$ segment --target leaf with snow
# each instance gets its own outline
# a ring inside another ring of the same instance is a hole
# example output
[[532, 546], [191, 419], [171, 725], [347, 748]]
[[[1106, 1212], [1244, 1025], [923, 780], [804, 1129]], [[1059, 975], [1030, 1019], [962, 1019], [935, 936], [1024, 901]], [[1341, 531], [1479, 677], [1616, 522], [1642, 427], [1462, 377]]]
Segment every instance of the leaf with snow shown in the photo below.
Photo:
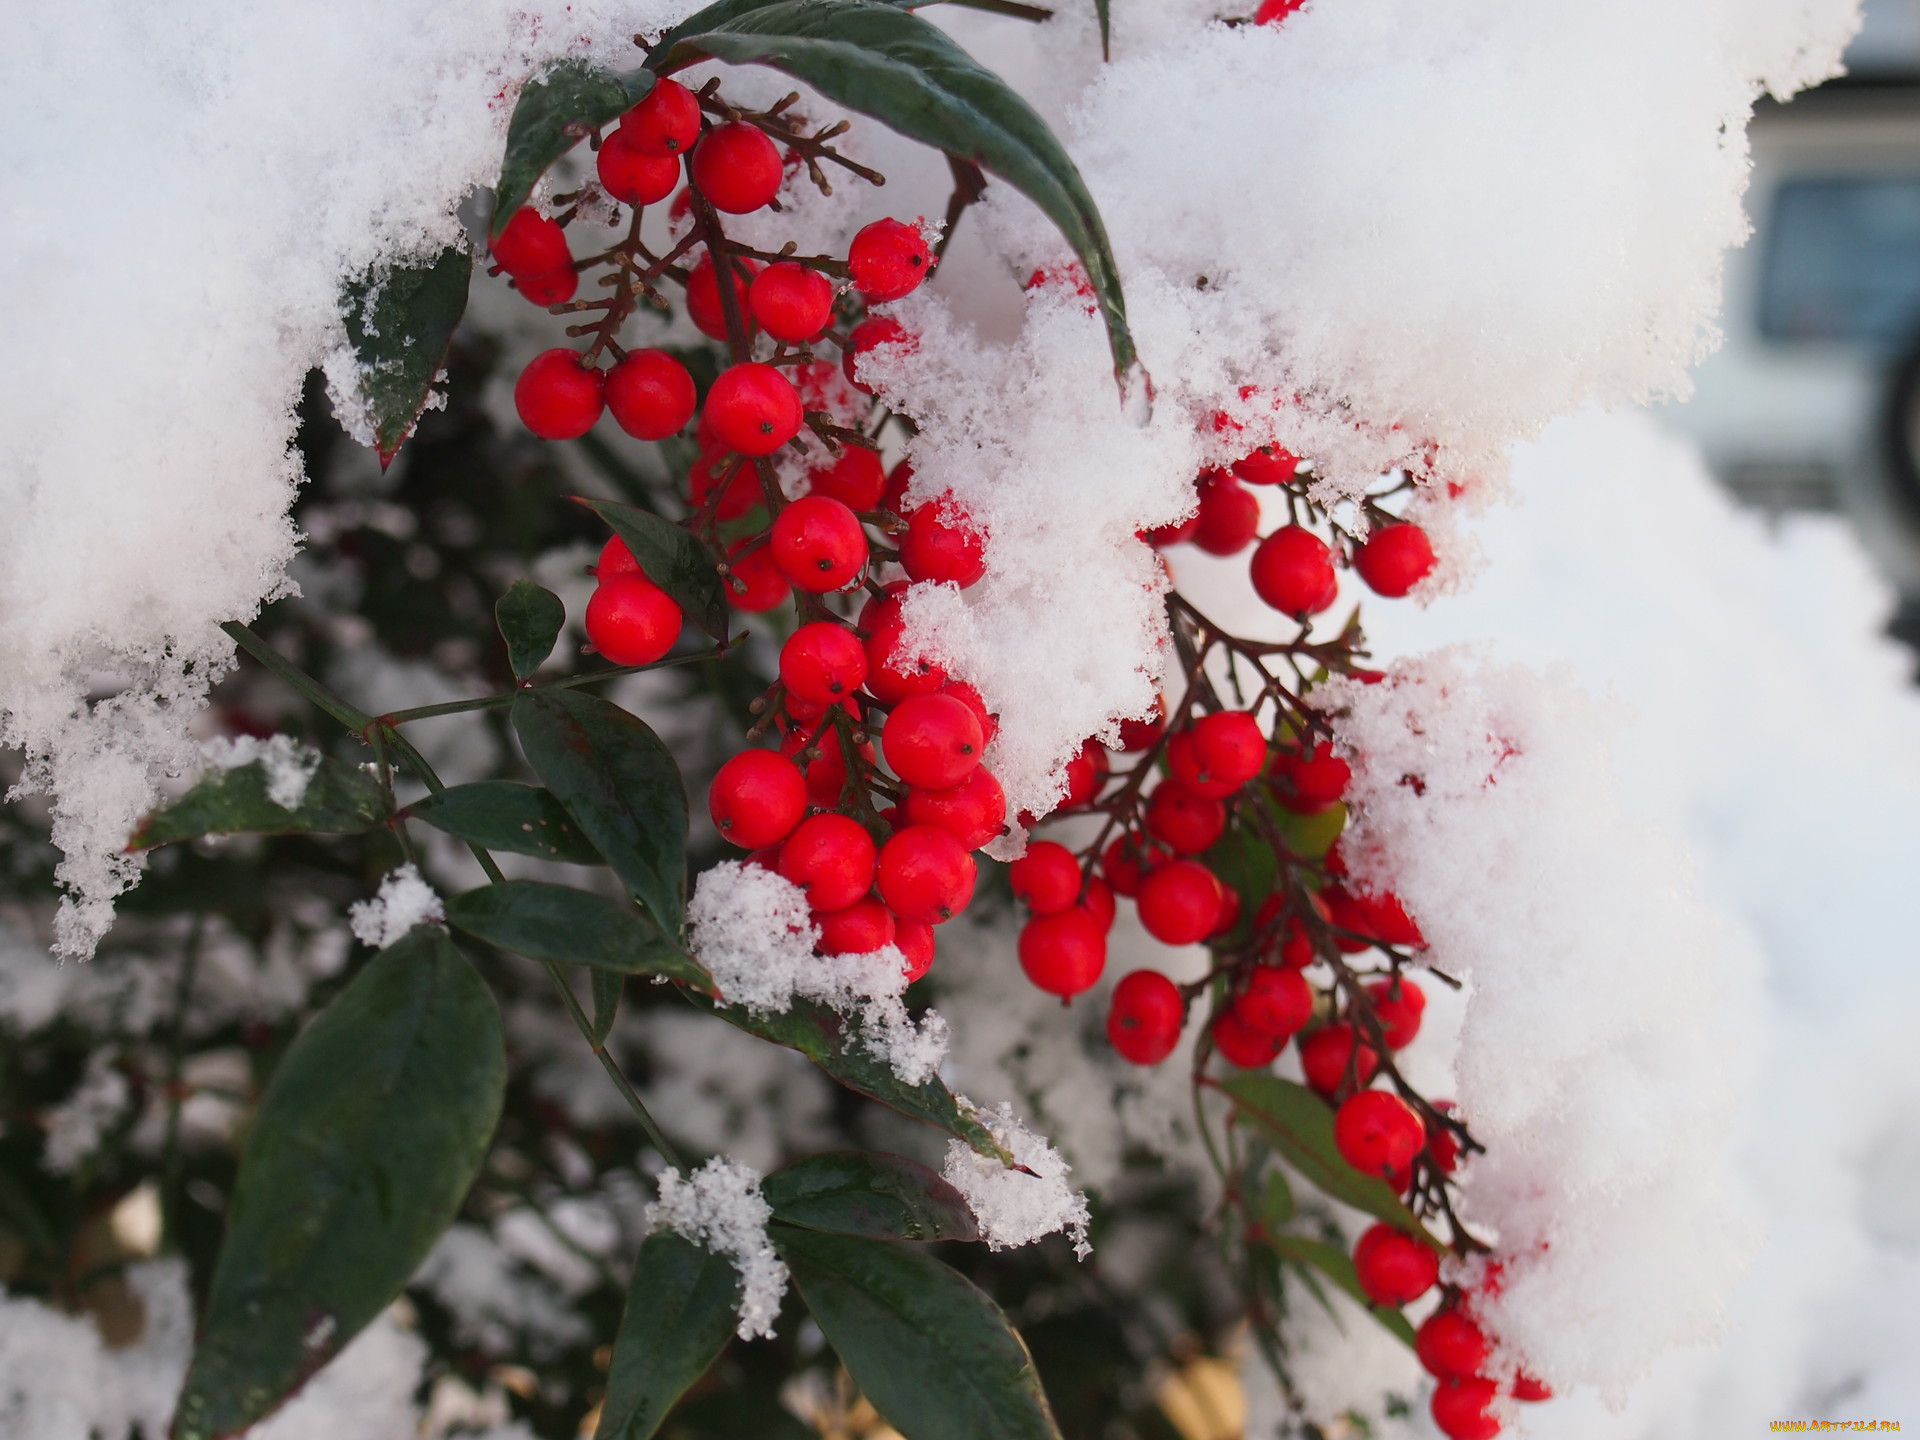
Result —
[[957, 1141], [950, 1142], [942, 1175], [965, 1199], [988, 1246], [995, 1250], [1028, 1244], [1052, 1233], [1065, 1232], [1072, 1240], [1076, 1255], [1083, 1260], [1092, 1252], [1086, 1235], [1090, 1217], [1086, 1198], [1067, 1182], [1071, 1167], [1044, 1137], [1034, 1134], [1014, 1115], [1011, 1105], [1004, 1102], [995, 1109], [975, 1112], [1013, 1161], [1005, 1164]]
[[130, 841], [133, 849], [145, 849], [211, 835], [238, 834], [358, 834], [376, 828], [388, 818], [388, 799], [377, 778], [367, 768], [326, 758], [282, 735], [264, 743], [250, 738], [211, 742], [205, 755], [207, 771], [185, 795], [147, 817]]
[[660, 1197], [648, 1213], [653, 1230], [668, 1229], [727, 1259], [739, 1276], [738, 1335], [743, 1339], [772, 1335], [789, 1274], [769, 1241], [767, 1227], [773, 1211], [761, 1191], [759, 1174], [747, 1165], [716, 1156], [686, 1178], [670, 1167], [659, 1176]]
[[396, 944], [420, 925], [445, 919], [445, 911], [439, 896], [422, 878], [416, 866], [409, 861], [384, 876], [375, 897], [352, 904], [349, 908], [349, 926], [355, 937], [367, 946], [384, 950]]
[[464, 246], [448, 246], [428, 261], [378, 267], [344, 286], [339, 306], [350, 348], [351, 366], [329, 366], [337, 413], [353, 437], [376, 450], [384, 470], [428, 406], [452, 338], [466, 307], [473, 258]]

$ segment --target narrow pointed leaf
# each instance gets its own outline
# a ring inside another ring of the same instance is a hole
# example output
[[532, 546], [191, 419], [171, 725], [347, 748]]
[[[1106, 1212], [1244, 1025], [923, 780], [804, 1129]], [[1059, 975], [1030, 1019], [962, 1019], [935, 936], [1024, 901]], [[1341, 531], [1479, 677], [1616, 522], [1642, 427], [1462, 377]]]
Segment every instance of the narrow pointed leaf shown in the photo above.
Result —
[[685, 615], [718, 641], [727, 638], [730, 611], [712, 552], [688, 530], [646, 510], [616, 502], [582, 497], [580, 502], [590, 508], [623, 539], [647, 577], [680, 604]]
[[1295, 1170], [1330, 1197], [1383, 1220], [1424, 1241], [1439, 1254], [1448, 1254], [1446, 1247], [1429, 1232], [1383, 1180], [1357, 1172], [1339, 1153], [1334, 1140], [1334, 1111], [1325, 1101], [1308, 1088], [1272, 1075], [1252, 1073], [1232, 1076], [1218, 1083], [1237, 1105], [1240, 1115], [1257, 1127], [1259, 1133]]
[[1268, 1236], [1264, 1242], [1284, 1259], [1317, 1272], [1350, 1296], [1385, 1328], [1410, 1347], [1415, 1344], [1415, 1331], [1402, 1311], [1374, 1303], [1359, 1284], [1356, 1268], [1350, 1255], [1340, 1246], [1295, 1235], [1279, 1233]]
[[656, 75], [644, 69], [614, 75], [574, 61], [566, 61], [524, 86], [511, 117], [490, 232], [497, 237], [513, 214], [526, 202], [538, 180], [554, 162], [592, 131], [612, 121], [651, 92]]
[[565, 622], [565, 608], [557, 596], [541, 586], [522, 580], [514, 583], [495, 605], [496, 624], [508, 648], [510, 664], [516, 678], [527, 681], [548, 657]]
[[594, 1440], [647, 1440], [656, 1433], [677, 1399], [707, 1371], [735, 1330], [740, 1289], [738, 1274], [730, 1261], [674, 1233], [662, 1231], [649, 1237], [641, 1247], [612, 1354], [607, 1390]]
[[506, 1068], [500, 1016], [488, 988], [439, 927], [426, 924], [376, 956], [295, 1040], [277, 1067], [250, 1132], [200, 1335], [173, 1423], [176, 1440], [207, 1440], [237, 1434], [275, 1409], [394, 1299], [455, 1215], [483, 1161], [501, 1108]]
[[770, 1233], [813, 1317], [863, 1393], [887, 1421], [909, 1440], [1058, 1440], [1059, 1433], [1026, 1346], [988, 1295], [923, 1249], [902, 1244], [775, 1225]]
[[422, 415], [467, 302], [473, 259], [464, 247], [452, 246], [427, 262], [375, 270], [345, 286], [339, 308], [355, 358], [354, 397], [342, 397], [358, 407], [371, 429], [383, 469], [393, 457]]
[[639, 719], [602, 698], [575, 690], [522, 692], [512, 704], [512, 723], [531, 767], [666, 934], [678, 936], [684, 904], [688, 807], [684, 784], [672, 756], [656, 734]]
[[1012, 1156], [1000, 1146], [968, 1105], [963, 1105], [936, 1075], [918, 1085], [906, 1085], [885, 1061], [871, 1054], [840, 1015], [824, 1005], [797, 999], [787, 1012], [755, 1013], [743, 1007], [718, 1004], [702, 996], [688, 996], [690, 1000], [744, 1031], [800, 1052], [838, 1082], [907, 1115], [934, 1125], [962, 1140], [979, 1153], [1012, 1164]]
[[592, 1042], [598, 1046], [605, 1043], [617, 1018], [618, 1009], [624, 988], [624, 976], [621, 972], [598, 968], [590, 968], [589, 975], [592, 1004], [590, 1031]]
[[490, 944], [538, 960], [580, 964], [621, 974], [655, 974], [701, 986], [711, 984], [704, 971], [645, 917], [611, 899], [567, 886], [528, 880], [509, 880], [456, 894], [445, 901], [450, 924]]
[[777, 1220], [806, 1228], [874, 1238], [919, 1241], [951, 1240], [972, 1241], [980, 1239], [977, 1223], [963, 1195], [941, 1176], [906, 1157], [872, 1152], [846, 1151], [819, 1154], [796, 1161], [767, 1176], [761, 1188]]
[[459, 839], [489, 850], [505, 851], [582, 865], [604, 864], [604, 860], [556, 798], [544, 788], [507, 781], [483, 781], [452, 787], [415, 802], [400, 812], [403, 818], [417, 819]]
[[649, 67], [666, 74], [706, 57], [771, 66], [801, 79], [831, 101], [879, 120], [901, 134], [972, 161], [1032, 199], [1075, 248], [1107, 327], [1117, 376], [1128, 376], [1138, 365], [1122, 292], [1101, 217], [1074, 163], [1041, 117], [1000, 78], [981, 66], [943, 32], [908, 10], [881, 0], [782, 0], [742, 11], [728, 4], [709, 8], [674, 29], [648, 60]]
[[365, 767], [323, 758], [312, 774], [300, 802], [290, 809], [271, 799], [269, 778], [264, 764], [258, 761], [228, 770], [209, 770], [183, 797], [148, 817], [131, 841], [132, 848], [143, 849], [211, 835], [242, 833], [273, 834], [316, 833], [350, 834], [367, 832], [387, 822], [389, 801], [376, 776]]

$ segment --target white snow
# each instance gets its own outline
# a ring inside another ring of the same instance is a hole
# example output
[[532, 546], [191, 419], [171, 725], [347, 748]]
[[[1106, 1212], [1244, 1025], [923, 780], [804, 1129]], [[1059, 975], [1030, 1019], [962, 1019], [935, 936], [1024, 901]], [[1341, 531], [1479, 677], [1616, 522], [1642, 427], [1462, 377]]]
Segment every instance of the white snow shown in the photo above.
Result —
[[737, 1334], [743, 1339], [772, 1336], [789, 1275], [774, 1250], [765, 1230], [773, 1211], [760, 1190], [761, 1175], [750, 1167], [716, 1156], [686, 1178], [670, 1167], [659, 1175], [660, 1198], [650, 1213], [651, 1227], [669, 1229], [731, 1260], [741, 1279], [740, 1319]]
[[440, 898], [421, 876], [415, 864], [406, 863], [386, 874], [374, 898], [353, 903], [349, 909], [349, 924], [354, 936], [366, 945], [380, 949], [391, 947], [419, 924], [444, 920], [444, 911]]
[[275, 734], [265, 741], [253, 736], [215, 737], [201, 746], [202, 757], [210, 769], [228, 771], [259, 763], [267, 783], [268, 798], [280, 808], [291, 811], [299, 807], [322, 758], [319, 752], [284, 734]]
[[112, 1048], [100, 1050], [90, 1056], [82, 1080], [70, 1096], [42, 1116], [46, 1131], [42, 1163], [53, 1174], [71, 1175], [97, 1150], [108, 1130], [123, 1118], [131, 1101], [131, 1088], [116, 1063], [117, 1053]]
[[1015, 1115], [1010, 1104], [1003, 1103], [994, 1109], [976, 1109], [975, 1114], [1021, 1169], [982, 1155], [959, 1139], [950, 1140], [942, 1175], [964, 1196], [989, 1247], [995, 1250], [1024, 1245], [1054, 1233], [1064, 1232], [1072, 1239], [1076, 1255], [1083, 1259], [1093, 1252], [1086, 1236], [1090, 1217], [1086, 1198], [1067, 1182], [1071, 1167], [1043, 1136], [1034, 1134]]

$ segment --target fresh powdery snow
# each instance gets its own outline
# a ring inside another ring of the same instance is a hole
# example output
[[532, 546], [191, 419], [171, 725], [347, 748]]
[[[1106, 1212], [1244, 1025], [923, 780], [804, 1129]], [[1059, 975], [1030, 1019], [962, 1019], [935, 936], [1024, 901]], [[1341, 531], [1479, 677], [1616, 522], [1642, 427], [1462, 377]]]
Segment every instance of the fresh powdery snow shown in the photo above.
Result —
[[1090, 1219], [1087, 1200], [1067, 1182], [1071, 1167], [1044, 1137], [1032, 1133], [1014, 1114], [1011, 1105], [1004, 1103], [993, 1109], [975, 1111], [978, 1118], [1016, 1162], [1014, 1167], [980, 1154], [959, 1139], [950, 1140], [942, 1174], [965, 1197], [986, 1242], [993, 1250], [1024, 1245], [1055, 1233], [1065, 1232], [1072, 1240], [1076, 1254], [1084, 1260], [1092, 1251], [1086, 1235]]
[[349, 924], [354, 936], [368, 946], [384, 950], [396, 943], [418, 924], [445, 919], [441, 899], [421, 876], [415, 865], [409, 862], [398, 867], [384, 877], [375, 896], [349, 906]]
[[659, 1199], [650, 1212], [652, 1229], [669, 1229], [732, 1261], [741, 1283], [739, 1338], [772, 1337], [788, 1278], [787, 1268], [775, 1252], [765, 1230], [773, 1212], [760, 1190], [762, 1176], [751, 1167], [717, 1156], [685, 1178], [671, 1167], [659, 1175]]
[[319, 752], [287, 735], [277, 734], [265, 740], [252, 736], [216, 737], [202, 745], [202, 757], [209, 769], [228, 772], [259, 762], [266, 780], [268, 800], [289, 812], [300, 806], [322, 758]]
[[947, 1023], [932, 1010], [915, 1023], [902, 1000], [907, 985], [904, 956], [892, 945], [866, 954], [825, 956], [813, 953], [819, 938], [803, 891], [771, 869], [728, 860], [701, 874], [686, 913], [693, 952], [714, 980], [724, 1001], [761, 1013], [785, 1013], [796, 999], [817, 1001], [856, 1021], [860, 1042], [907, 1084], [919, 1084], [932, 1076], [947, 1052]]

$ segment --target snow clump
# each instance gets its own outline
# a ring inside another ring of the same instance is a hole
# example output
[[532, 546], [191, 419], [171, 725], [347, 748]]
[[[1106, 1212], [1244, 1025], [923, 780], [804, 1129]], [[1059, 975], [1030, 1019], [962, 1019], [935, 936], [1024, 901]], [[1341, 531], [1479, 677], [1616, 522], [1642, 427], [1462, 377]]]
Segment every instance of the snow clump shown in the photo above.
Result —
[[266, 780], [268, 800], [285, 810], [292, 811], [300, 806], [322, 758], [319, 752], [284, 734], [276, 734], [264, 741], [254, 736], [216, 737], [202, 745], [202, 756], [209, 768], [225, 772], [259, 762]]
[[1086, 1198], [1067, 1182], [1071, 1167], [1045, 1138], [1031, 1132], [1014, 1114], [1011, 1106], [1004, 1102], [995, 1109], [974, 1112], [1000, 1146], [1012, 1155], [1017, 1168], [980, 1154], [958, 1139], [950, 1141], [942, 1176], [964, 1196], [989, 1247], [995, 1250], [1028, 1244], [1050, 1234], [1064, 1231], [1072, 1238], [1076, 1255], [1084, 1260], [1092, 1251], [1086, 1235], [1090, 1217]]
[[742, 1340], [772, 1336], [789, 1273], [775, 1252], [765, 1230], [773, 1212], [760, 1190], [761, 1174], [746, 1165], [716, 1156], [687, 1178], [671, 1167], [659, 1176], [659, 1201], [648, 1211], [651, 1229], [668, 1229], [730, 1260], [741, 1278], [740, 1320], [737, 1333]]
[[367, 946], [384, 950], [395, 944], [417, 925], [444, 920], [444, 911], [439, 895], [424, 881], [414, 863], [407, 863], [386, 874], [375, 897], [349, 906], [349, 924], [354, 936]]

